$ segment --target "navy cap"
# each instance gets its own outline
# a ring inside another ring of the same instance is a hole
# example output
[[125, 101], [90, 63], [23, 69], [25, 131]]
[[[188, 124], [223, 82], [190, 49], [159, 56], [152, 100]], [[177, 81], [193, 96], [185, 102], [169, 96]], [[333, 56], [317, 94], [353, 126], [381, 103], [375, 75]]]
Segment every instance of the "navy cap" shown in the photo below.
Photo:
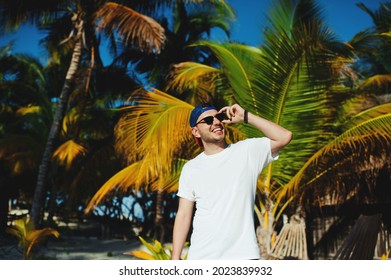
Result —
[[190, 127], [194, 127], [195, 126], [200, 115], [207, 111], [212, 110], [217, 110], [214, 106], [206, 104], [200, 104], [192, 110], [190, 117]]

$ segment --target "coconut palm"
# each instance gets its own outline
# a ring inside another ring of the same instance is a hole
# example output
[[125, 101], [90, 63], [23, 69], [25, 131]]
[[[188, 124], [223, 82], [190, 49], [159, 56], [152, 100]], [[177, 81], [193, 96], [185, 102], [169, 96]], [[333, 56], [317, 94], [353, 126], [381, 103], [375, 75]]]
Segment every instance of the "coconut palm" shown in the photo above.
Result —
[[[390, 225], [387, 211], [382, 208], [390, 203], [391, 194], [387, 190], [387, 182], [390, 178], [389, 171], [390, 132], [391, 126], [390, 117], [391, 109], [389, 101], [389, 51], [387, 47], [389, 43], [385, 33], [388, 29], [389, 5], [382, 3], [377, 11], [371, 11], [362, 4], [358, 6], [365, 11], [372, 17], [375, 27], [358, 33], [349, 43], [353, 47], [358, 58], [351, 66], [357, 71], [356, 77], [347, 83], [348, 87], [341, 90], [350, 97], [339, 108], [339, 116], [335, 124], [336, 136], [328, 143], [312, 156], [308, 161], [286, 186], [280, 195], [290, 197], [289, 193], [294, 195], [307, 206], [307, 216], [311, 215], [312, 208], [334, 207], [334, 212], [341, 217], [335, 220], [314, 247], [313, 251], [318, 250], [327, 240], [329, 248], [337, 239], [345, 242], [336, 253], [335, 258], [372, 258], [381, 222], [386, 232]], [[360, 232], [364, 222], [375, 223], [374, 232]], [[344, 205], [350, 205], [350, 218], [346, 218], [343, 214], [338, 214], [337, 208], [342, 210]], [[379, 233], [383, 242], [380, 246], [384, 249], [379, 255], [387, 253], [386, 240], [390, 237]], [[345, 231], [348, 225], [352, 227], [349, 237], [344, 240], [339, 233]], [[366, 237], [366, 246], [356, 246], [359, 242], [358, 235]], [[363, 214], [368, 215], [368, 207], [372, 217], [357, 217]], [[356, 226], [350, 224], [357, 219]], [[334, 94], [341, 94], [340, 88]], [[374, 243], [369, 241], [375, 237]], [[327, 249], [329, 253], [333, 250]]]
[[[277, 220], [288, 204], [281, 204], [282, 199], [288, 202], [299, 196], [306, 187], [305, 183], [311, 183], [316, 177], [304, 177], [309, 180], [298, 184], [296, 189], [291, 186], [295, 178], [303, 178], [301, 169], [314, 163], [313, 159], [317, 158], [317, 163], [325, 161], [318, 169], [322, 174], [335, 165], [322, 156], [327, 151], [334, 155], [336, 147], [350, 147], [350, 150], [360, 149], [370, 141], [382, 143], [381, 147], [387, 147], [388, 119], [380, 114], [388, 108], [376, 108], [353, 118], [355, 123], [341, 122], [338, 109], [341, 102], [349, 98], [350, 89], [339, 90], [347, 79], [339, 73], [346, 73], [346, 62], [351, 62], [352, 49], [338, 41], [330, 30], [322, 23], [318, 8], [313, 1], [280, 1], [275, 8], [275, 12], [270, 14], [270, 27], [266, 33], [265, 44], [260, 49], [236, 44], [223, 44], [203, 43], [199, 44], [210, 49], [218, 59], [221, 66], [216, 68], [193, 62], [180, 63], [176, 66], [171, 86], [179, 90], [200, 87], [213, 96], [217, 96], [226, 103], [238, 102], [250, 110], [290, 129], [296, 137], [291, 144], [285, 148], [278, 161], [269, 166], [263, 173], [259, 184], [258, 203], [256, 209], [265, 239], [261, 240], [265, 255], [269, 254], [273, 232]], [[158, 91], [141, 96], [138, 106], [133, 107], [132, 118], [133, 129], [141, 133], [132, 141], [139, 144], [140, 149], [146, 151], [152, 146], [150, 130], [154, 132], [167, 122], [158, 122], [173, 113], [170, 122], [174, 123], [176, 134], [158, 138], [157, 153], [159, 157], [163, 147], [168, 147], [174, 151], [180, 133], [189, 133], [178, 126], [184, 122], [176, 122], [176, 118], [186, 120], [182, 113], [174, 118], [175, 108], [179, 109], [187, 106], [176, 100], [168, 99], [165, 94]], [[143, 176], [153, 181], [153, 174], [162, 174], [154, 171], [170, 166], [162, 166], [160, 164], [174, 161], [159, 161], [157, 159], [152, 161], [145, 161], [143, 166], [138, 161], [128, 169], [133, 172], [133, 176]], [[125, 186], [128, 179], [123, 176], [130, 174], [124, 171], [122, 175], [118, 174], [93, 200], [100, 201], [116, 185]], [[245, 124], [229, 128], [238, 138], [260, 136], [260, 132]], [[186, 151], [185, 159], [191, 158], [194, 153], [194, 146], [190, 146], [191, 140], [182, 135]], [[163, 153], [162, 158], [168, 160], [176, 153]], [[376, 122], [380, 122], [379, 128], [374, 130]], [[167, 189], [171, 188], [175, 184], [166, 184]], [[191, 107], [186, 112], [188, 118]], [[176, 180], [167, 174], [171, 178], [170, 183]], [[147, 171], [138, 173], [138, 169]]]
[[[0, 50], [0, 86], [2, 94], [0, 98], [1, 105], [0, 110], [0, 160], [2, 164], [2, 185], [0, 189], [2, 192], [2, 204], [1, 209], [4, 209], [1, 216], [2, 226], [6, 224], [8, 209], [7, 204], [11, 196], [16, 197], [19, 191], [24, 192], [29, 197], [34, 190], [30, 182], [34, 181], [34, 175], [37, 169], [44, 148], [43, 144], [47, 136], [52, 118], [51, 105], [47, 95], [44, 68], [38, 60], [32, 57], [20, 54], [16, 55], [11, 55], [11, 46], [7, 46]], [[1, 232], [5, 229], [2, 227]]]
[[[339, 73], [346, 70], [345, 62], [350, 62], [351, 49], [335, 39], [334, 35], [321, 23], [317, 7], [310, 1], [285, 1], [276, 6], [276, 13], [272, 13], [271, 28], [267, 31], [265, 45], [259, 49], [235, 44], [224, 44], [202, 43], [213, 52], [221, 64], [220, 69], [192, 62], [178, 64], [171, 85], [180, 89], [197, 86], [208, 89], [211, 95], [220, 95], [227, 103], [238, 102], [250, 110], [289, 128], [297, 136], [281, 155], [280, 160], [268, 167], [262, 175], [259, 187], [259, 204], [256, 210], [262, 227], [260, 235], [265, 237], [263, 241], [266, 255], [271, 253], [271, 240], [276, 221], [286, 206], [279, 203], [283, 197], [289, 202], [305, 189], [305, 185], [299, 185], [288, 197], [284, 196], [291, 189], [289, 184], [313, 156], [320, 156], [332, 141], [345, 141], [353, 134], [369, 141], [378, 141], [384, 144], [385, 136], [388, 130], [388, 121], [380, 121], [384, 125], [377, 127], [374, 112], [384, 110], [376, 109], [370, 113], [360, 115], [368, 122], [366, 127], [353, 130], [345, 126], [336, 127], [335, 122], [339, 119], [338, 104], [348, 98], [347, 90], [338, 92], [334, 91], [344, 78]], [[259, 132], [247, 126], [237, 127], [246, 137], [260, 136]], [[321, 166], [326, 169], [330, 167], [330, 162]], [[149, 117], [157, 111], [152, 111], [143, 117]], [[361, 140], [360, 145], [368, 144]], [[162, 105], [165, 100], [159, 99]], [[352, 147], [358, 147], [356, 142]], [[331, 146], [331, 151], [337, 148]]]
[[[192, 106], [176, 98], [171, 98], [165, 93], [158, 90], [154, 93], [148, 92], [135, 93], [135, 105], [123, 110], [125, 116], [120, 119], [117, 128], [117, 148], [120, 153], [127, 156], [127, 161], [130, 165], [107, 182], [92, 199], [89, 209], [97, 204], [116, 187], [126, 192], [131, 188], [137, 191], [145, 186], [145, 189], [157, 191], [155, 230], [156, 238], [158, 229], [161, 233], [159, 239], [164, 240], [163, 217], [163, 192], [173, 187], [171, 177], [173, 169], [178, 170], [184, 161], [177, 161], [177, 153], [182, 150], [181, 142], [190, 137], [181, 135], [179, 139], [172, 139], [176, 144], [161, 146], [157, 144], [160, 138], [168, 137], [160, 131], [170, 131], [171, 127], [164, 127], [173, 116], [177, 114], [178, 120], [177, 124], [181, 123], [179, 130], [187, 130], [187, 125], [183, 126], [183, 122], [189, 116]], [[189, 50], [185, 47], [208, 35], [213, 27], [218, 27], [228, 34], [229, 24], [233, 17], [233, 13], [230, 7], [223, 1], [206, 1], [200, 5], [193, 4], [185, 5], [183, 1], [175, 1], [173, 8], [173, 23], [171, 28], [167, 27], [167, 33], [168, 42], [162, 52], [154, 61], [150, 82], [162, 88], [166, 87], [165, 79], [172, 64], [189, 59], [197, 59], [195, 50]], [[141, 67], [147, 68], [151, 58], [147, 58], [140, 62]], [[160, 108], [160, 102], [168, 102], [168, 107]], [[145, 129], [148, 129], [148, 137], [144, 138]], [[147, 128], [153, 124], [154, 128]], [[149, 110], [154, 113], [149, 115]], [[157, 109], [161, 114], [156, 114]], [[129, 54], [123, 54], [124, 58]], [[145, 114], [145, 118], [140, 118]]]
[[[114, 139], [113, 130], [114, 125], [119, 116], [120, 111], [116, 107], [120, 106], [130, 90], [137, 86], [127, 74], [125, 69], [120, 69], [112, 66], [94, 70], [94, 87], [89, 90], [88, 94], [78, 94], [84, 91], [84, 85], [77, 86], [70, 98], [69, 104], [70, 108], [64, 118], [61, 135], [58, 141], [59, 145], [52, 155], [56, 164], [52, 167], [56, 170], [54, 177], [56, 181], [51, 192], [52, 197], [58, 194], [68, 197], [68, 209], [74, 212], [80, 206], [84, 207], [86, 202], [109, 177], [120, 169], [120, 160], [115, 154], [113, 146]], [[49, 219], [54, 209], [49, 209]]]
[[22, 255], [23, 259], [31, 259], [33, 254], [32, 253], [37, 244], [45, 240], [49, 236], [53, 235], [57, 238], [60, 236], [58, 231], [50, 228], [46, 228], [38, 230], [34, 228], [32, 223], [29, 218], [25, 218], [21, 219], [15, 221], [15, 225], [9, 228], [7, 228], [7, 232], [17, 237], [19, 241], [19, 244], [23, 250]]
[[234, 10], [224, 1], [204, 1], [200, 4], [185, 5], [184, 1], [176, 1], [173, 7], [172, 24], [166, 27], [167, 42], [163, 51], [153, 62], [153, 66], [150, 77], [150, 83], [156, 87], [161, 89], [165, 89], [167, 85], [167, 76], [173, 65], [185, 61], [201, 61], [205, 64], [210, 64], [212, 56], [207, 52], [196, 47], [189, 47], [196, 42], [209, 37], [213, 29], [218, 29], [223, 32], [229, 37], [230, 33], [231, 24], [235, 18]]
[[[80, 0], [70, 1], [46, 1], [48, 5], [26, 1], [19, 2], [4, 0], [0, 2], [0, 20], [5, 28], [14, 28], [27, 21], [43, 25], [48, 18], [52, 20], [65, 16], [73, 23], [68, 37], [60, 43], [72, 43], [72, 57], [59, 98], [58, 104], [38, 174], [38, 178], [31, 211], [32, 220], [35, 225], [39, 225], [41, 218], [42, 204], [46, 189], [46, 179], [51, 156], [54, 149], [54, 143], [59, 134], [62, 120], [66, 111], [69, 95], [73, 87], [79, 66], [84, 52], [90, 59], [92, 69], [94, 62], [94, 58], [99, 57], [98, 52], [97, 37], [95, 33], [98, 26], [114, 38], [117, 33], [126, 44], [130, 44], [148, 52], [159, 52], [164, 42], [164, 31], [159, 24], [152, 19], [137, 12], [130, 8], [114, 2], [102, 1], [86, 1]], [[83, 81], [88, 84], [89, 76]], [[89, 50], [86, 54], [87, 47]]]
[[[355, 101], [356, 113], [348, 115], [352, 119], [352, 123], [341, 119], [341, 110], [352, 110], [338, 106], [341, 102], [350, 98], [351, 88], [342, 90], [340, 84], [347, 79], [336, 74], [347, 69], [345, 62], [351, 62], [349, 56], [351, 49], [334, 39], [332, 33], [318, 21], [318, 11], [311, 1], [285, 1], [277, 5], [275, 13], [271, 13], [271, 29], [267, 31], [264, 45], [258, 50], [244, 46], [207, 44], [213, 51], [222, 65], [219, 73], [214, 69], [193, 63], [183, 63], [177, 69], [177, 78], [172, 82], [177, 85], [191, 85], [201, 77], [209, 76], [212, 81], [223, 74], [230, 87], [224, 90], [234, 102], [238, 102], [250, 110], [289, 128], [295, 136], [290, 145], [285, 148], [278, 161], [270, 165], [262, 175], [259, 187], [259, 209], [256, 209], [261, 225], [265, 230], [260, 229], [260, 235], [266, 239], [260, 241], [265, 247], [265, 253], [270, 254], [270, 243], [275, 222], [288, 204], [280, 204], [282, 197], [288, 202], [300, 196], [302, 204], [305, 190], [309, 185], [321, 187], [318, 177], [331, 174], [331, 170], [338, 167], [344, 168], [353, 161], [337, 155], [343, 151], [361, 160], [368, 166], [368, 151], [375, 146], [380, 152], [375, 153], [379, 156], [380, 163], [377, 170], [387, 168], [386, 162], [389, 137], [389, 107], [385, 105], [373, 108], [368, 111], [359, 110]], [[245, 127], [242, 130], [246, 136], [258, 136], [258, 132]], [[304, 182], [297, 183], [298, 178], [302, 178], [303, 169], [311, 174], [306, 177], [308, 185]], [[316, 172], [307, 167], [311, 164], [316, 167]], [[351, 174], [355, 174], [358, 169], [350, 169]], [[307, 201], [315, 199], [312, 195]], [[308, 17], [303, 17], [300, 12]]]
[[348, 42], [350, 43], [355, 49], [359, 59], [356, 68], [358, 72], [363, 78], [367, 78], [371, 77], [371, 80], [381, 84], [381, 78], [384, 78], [385, 82], [389, 81], [389, 76], [387, 80], [387, 74], [391, 73], [390, 63], [391, 65], [390, 39], [390, 35], [389, 31], [391, 26], [390, 19], [391, 13], [390, 9], [391, 5], [390, 3], [381, 3], [378, 9], [373, 11], [368, 8], [363, 3], [356, 5], [365, 12], [373, 20], [373, 26], [362, 31], [355, 35], [353, 39]]
[[[332, 32], [322, 23], [319, 8], [311, 1], [279, 1], [269, 16], [270, 26], [265, 35], [265, 43], [259, 49], [235, 44], [226, 44], [222, 45], [206, 43], [216, 56], [221, 64], [218, 75], [216, 70], [192, 63], [182, 65], [177, 70], [177, 78], [173, 83], [180, 85], [191, 84], [203, 77], [211, 77], [211, 80], [219, 81], [217, 89], [220, 95], [224, 94], [227, 103], [237, 102], [249, 110], [290, 129], [295, 136], [289, 146], [285, 148], [278, 161], [269, 165], [262, 175], [259, 187], [259, 204], [256, 209], [261, 225], [261, 235], [267, 239], [261, 240], [265, 254], [270, 253], [270, 244], [275, 223], [274, 219], [279, 217], [278, 209], [283, 210], [274, 196], [275, 192], [289, 181], [312, 154], [324, 145], [333, 134], [333, 120], [336, 116], [334, 111], [336, 99], [326, 91], [337, 82], [336, 66], [341, 57], [349, 54], [349, 49], [336, 39]], [[260, 132], [242, 124], [239, 128], [246, 137], [261, 136]]]

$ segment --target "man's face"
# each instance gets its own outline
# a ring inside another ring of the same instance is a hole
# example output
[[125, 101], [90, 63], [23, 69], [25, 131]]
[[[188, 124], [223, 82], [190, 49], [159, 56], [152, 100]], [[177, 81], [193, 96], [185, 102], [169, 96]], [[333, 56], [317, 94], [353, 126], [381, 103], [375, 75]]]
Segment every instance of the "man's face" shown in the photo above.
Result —
[[223, 141], [224, 141], [225, 135], [225, 131], [224, 126], [217, 118], [213, 118], [213, 123], [209, 125], [204, 121], [203, 120], [205, 117], [214, 116], [217, 114], [217, 110], [209, 110], [200, 115], [200, 116], [197, 120], [198, 124], [194, 127], [192, 128], [192, 132], [195, 137], [200, 138], [201, 138], [204, 143], [217, 143]]

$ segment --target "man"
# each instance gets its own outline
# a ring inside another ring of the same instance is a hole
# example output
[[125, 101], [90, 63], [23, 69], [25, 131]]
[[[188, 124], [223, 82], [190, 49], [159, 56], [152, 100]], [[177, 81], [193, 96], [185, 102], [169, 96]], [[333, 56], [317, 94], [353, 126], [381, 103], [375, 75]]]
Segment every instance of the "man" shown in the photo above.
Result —
[[[291, 141], [292, 133], [286, 129], [274, 123], [250, 113], [237, 104], [225, 107], [218, 111], [212, 106], [199, 104], [191, 113], [190, 122], [192, 133], [204, 151], [196, 157], [185, 164], [180, 177], [178, 195], [180, 199], [173, 232], [173, 244], [172, 259], [176, 260], [181, 258], [182, 251], [191, 225], [194, 203], [196, 205], [188, 259], [259, 259], [260, 255], [254, 227], [254, 204], [257, 180], [260, 173], [263, 168], [278, 157], [278, 152]], [[248, 139], [229, 145], [225, 141], [225, 131], [224, 124], [236, 123], [243, 122], [251, 124], [264, 133], [267, 137]]]

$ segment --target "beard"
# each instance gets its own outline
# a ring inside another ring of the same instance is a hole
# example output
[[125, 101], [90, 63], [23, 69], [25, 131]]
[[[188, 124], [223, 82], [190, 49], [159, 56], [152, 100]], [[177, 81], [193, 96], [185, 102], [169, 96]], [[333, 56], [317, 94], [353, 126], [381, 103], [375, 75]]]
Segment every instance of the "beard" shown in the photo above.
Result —
[[225, 142], [225, 129], [223, 125], [213, 125], [207, 130], [199, 130], [199, 133], [201, 136], [202, 141], [206, 144], [218, 144], [222, 142]]

